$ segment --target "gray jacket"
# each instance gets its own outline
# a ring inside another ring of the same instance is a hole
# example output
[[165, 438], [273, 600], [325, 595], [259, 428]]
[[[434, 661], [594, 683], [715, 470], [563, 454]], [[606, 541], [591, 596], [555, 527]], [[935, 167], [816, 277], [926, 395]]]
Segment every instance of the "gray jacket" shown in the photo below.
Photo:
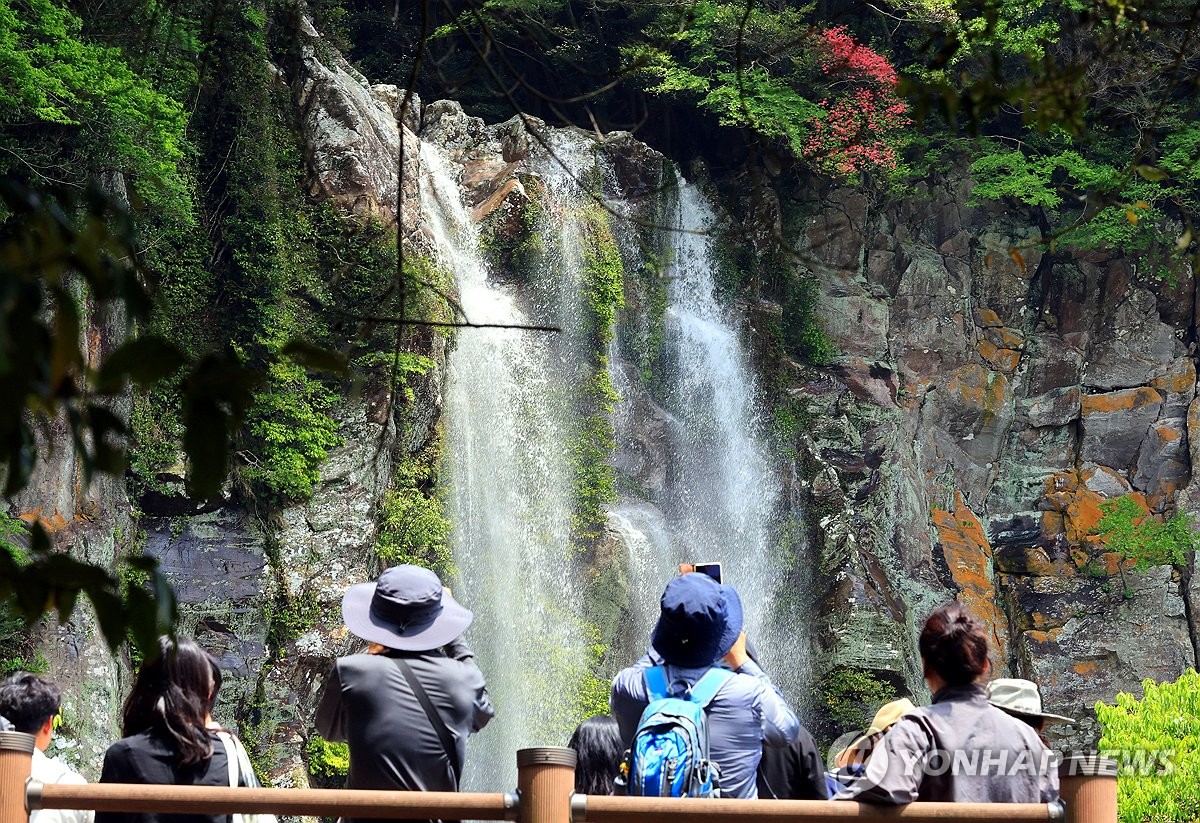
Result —
[[459, 767], [465, 760], [468, 734], [482, 729], [494, 714], [483, 675], [474, 663], [474, 654], [461, 638], [441, 650], [416, 653], [392, 652], [388, 655], [360, 654], [337, 659], [326, 683], [315, 717], [316, 728], [328, 740], [348, 742], [350, 751], [348, 788], [390, 790], [457, 791], [460, 774], [455, 773], [445, 749], [394, 658], [402, 656], [415, 673], [455, 742]]
[[[800, 726], [798, 720], [769, 678], [754, 661], [747, 661], [717, 692], [707, 710], [710, 756], [720, 769], [721, 797], [757, 798], [756, 775], [764, 746], [788, 746], [795, 740]], [[645, 669], [657, 664], [659, 658], [653, 652], [619, 673], [612, 683], [610, 702], [613, 715], [617, 721], [624, 747], [631, 744], [642, 714], [649, 702], [644, 676]], [[709, 668], [690, 669], [668, 666], [669, 682], [695, 684]]]
[[948, 686], [935, 693], [932, 706], [918, 708], [901, 718], [876, 747], [863, 775], [833, 799], [902, 804], [916, 801], [1050, 803], [1059, 799], [1059, 787], [1056, 759], [1029, 725], [988, 704], [982, 686]]

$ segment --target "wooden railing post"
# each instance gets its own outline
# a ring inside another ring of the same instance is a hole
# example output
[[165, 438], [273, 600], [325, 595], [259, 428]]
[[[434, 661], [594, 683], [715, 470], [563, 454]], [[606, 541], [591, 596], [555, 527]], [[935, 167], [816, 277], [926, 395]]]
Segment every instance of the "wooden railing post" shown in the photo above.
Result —
[[1074, 755], [1064, 759], [1059, 768], [1060, 793], [1065, 806], [1065, 823], [1117, 823], [1117, 783], [1118, 765], [1116, 761], [1096, 756]]
[[26, 781], [30, 777], [35, 737], [22, 732], [2, 731], [0, 735], [0, 821], [7, 823], [16, 823], [29, 820], [25, 802]]
[[560, 747], [521, 748], [517, 753], [519, 806], [518, 823], [570, 823], [571, 813], [571, 796], [574, 790], [576, 754], [572, 749]]

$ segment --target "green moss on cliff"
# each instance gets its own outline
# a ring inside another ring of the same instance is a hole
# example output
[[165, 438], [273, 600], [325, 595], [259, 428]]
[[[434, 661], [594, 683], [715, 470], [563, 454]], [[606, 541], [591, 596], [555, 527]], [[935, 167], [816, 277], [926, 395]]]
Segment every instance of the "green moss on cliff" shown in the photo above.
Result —
[[526, 197], [519, 206], [511, 206], [505, 203], [484, 218], [480, 227], [480, 244], [485, 253], [497, 268], [508, 276], [526, 279], [534, 275], [545, 251], [542, 228], [542, 223], [545, 209], [542, 202], [543, 187], [539, 180], [531, 176], [522, 176], [521, 181]]
[[439, 438], [419, 454], [401, 459], [396, 466], [392, 484], [381, 505], [379, 515], [379, 527], [374, 550], [384, 568], [399, 564], [412, 564], [431, 569], [444, 581], [452, 580], [456, 574], [449, 537], [451, 528], [444, 502], [437, 494], [437, 466], [441, 445]]
[[305, 746], [306, 760], [310, 774], [326, 779], [344, 777], [348, 774], [349, 766], [349, 748], [346, 742], [331, 742], [315, 734], [310, 736]]
[[615, 444], [613, 414], [619, 398], [608, 371], [607, 347], [613, 338], [617, 311], [624, 306], [624, 267], [605, 211], [595, 204], [588, 203], [579, 214], [584, 230], [583, 273], [582, 288], [588, 316], [587, 340], [594, 349], [590, 375], [581, 387], [575, 404], [581, 422], [571, 448], [572, 473], [575, 504], [571, 520], [573, 540], [588, 545], [601, 535], [605, 520], [605, 506], [616, 500], [615, 473], [610, 463]]

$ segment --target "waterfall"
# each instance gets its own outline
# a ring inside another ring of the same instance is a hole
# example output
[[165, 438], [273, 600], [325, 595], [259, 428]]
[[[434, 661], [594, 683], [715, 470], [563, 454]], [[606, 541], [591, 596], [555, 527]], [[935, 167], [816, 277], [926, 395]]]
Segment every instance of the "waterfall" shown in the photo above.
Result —
[[[723, 580], [737, 588], [745, 607], [747, 634], [767, 670], [784, 685], [796, 682], [804, 664], [802, 633], [774, 613], [775, 590], [782, 575], [773, 554], [772, 540], [780, 523], [780, 484], [762, 432], [764, 415], [734, 315], [718, 301], [713, 274], [717, 267], [712, 231], [717, 217], [699, 189], [677, 177], [668, 194], [664, 228], [668, 234], [665, 358], [669, 365], [659, 392], [670, 442], [665, 484], [652, 503], [625, 499], [613, 510], [618, 531], [625, 534], [633, 568], [656, 571], [635, 593], [640, 597], [638, 631], [647, 639], [663, 584], [677, 562], [718, 561], [723, 564]], [[626, 442], [633, 420], [618, 414], [618, 442]], [[632, 382], [621, 368], [624, 383]]]
[[[580, 717], [583, 686], [596, 652], [593, 630], [583, 617], [582, 555], [572, 545], [573, 484], [572, 443], [577, 434], [579, 385], [597, 364], [583, 291], [584, 211], [598, 208], [578, 182], [599, 173], [611, 193], [612, 173], [596, 160], [591, 139], [574, 132], [546, 131], [554, 155], [538, 147], [527, 162], [542, 201], [542, 260], [520, 278], [491, 276], [457, 180], [461, 170], [429, 145], [422, 145], [422, 207], [441, 264], [456, 277], [463, 311], [472, 322], [558, 324], [564, 331], [552, 335], [508, 329], [461, 330], [451, 357], [446, 391], [445, 472], [458, 576], [456, 596], [476, 614], [468, 636], [488, 683], [498, 715], [470, 744], [464, 785], [468, 790], [507, 791], [515, 784], [514, 750], [525, 746], [563, 744]], [[665, 348], [669, 364], [657, 405], [649, 400], [637, 369], [621, 361], [616, 345], [609, 349], [609, 375], [619, 394], [638, 403], [618, 402], [614, 421], [620, 443], [651, 409], [659, 423], [654, 436], [664, 482], [655, 495], [623, 495], [609, 513], [608, 532], [626, 552], [631, 594], [620, 655], [646, 648], [660, 593], [679, 561], [718, 560], [743, 597], [749, 634], [767, 665], [793, 654], [770, 609], [780, 574], [773, 568], [771, 535], [778, 522], [780, 483], [760, 432], [762, 414], [735, 318], [714, 294], [713, 211], [698, 190], [680, 180], [673, 188], [661, 237], [669, 248]], [[644, 254], [631, 239], [632, 225], [613, 219], [627, 267]], [[613, 458], [617, 471], [629, 474], [620, 452]], [[632, 659], [605, 661], [611, 668], [629, 664]]]
[[[563, 555], [568, 551], [572, 497], [566, 445], [570, 434], [570, 405], [563, 400], [562, 345], [548, 334], [505, 329], [463, 329], [450, 360], [446, 398], [446, 446], [455, 555], [461, 581], [456, 596], [476, 614], [468, 635], [498, 711], [494, 721], [472, 741], [464, 780], [467, 790], [508, 790], [515, 784], [515, 749], [564, 737], [559, 718], [570, 716], [569, 674], [586, 668], [585, 645], [576, 616], [580, 590]], [[469, 321], [518, 325], [530, 322], [511, 287], [489, 281], [477, 234], [448, 161], [426, 144], [421, 150], [427, 185], [422, 186], [423, 208], [442, 263], [457, 277], [462, 307]]]

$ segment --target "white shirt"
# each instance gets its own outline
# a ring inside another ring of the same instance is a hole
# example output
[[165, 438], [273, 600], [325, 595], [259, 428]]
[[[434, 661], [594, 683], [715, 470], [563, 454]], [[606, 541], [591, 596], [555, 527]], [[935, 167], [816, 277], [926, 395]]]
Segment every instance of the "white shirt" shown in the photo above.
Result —
[[[48, 784], [86, 784], [86, 779], [60, 760], [48, 757], [40, 750], [34, 749], [31, 772], [32, 779]], [[57, 809], [45, 809], [32, 812], [29, 823], [93, 823], [94, 811]]]

